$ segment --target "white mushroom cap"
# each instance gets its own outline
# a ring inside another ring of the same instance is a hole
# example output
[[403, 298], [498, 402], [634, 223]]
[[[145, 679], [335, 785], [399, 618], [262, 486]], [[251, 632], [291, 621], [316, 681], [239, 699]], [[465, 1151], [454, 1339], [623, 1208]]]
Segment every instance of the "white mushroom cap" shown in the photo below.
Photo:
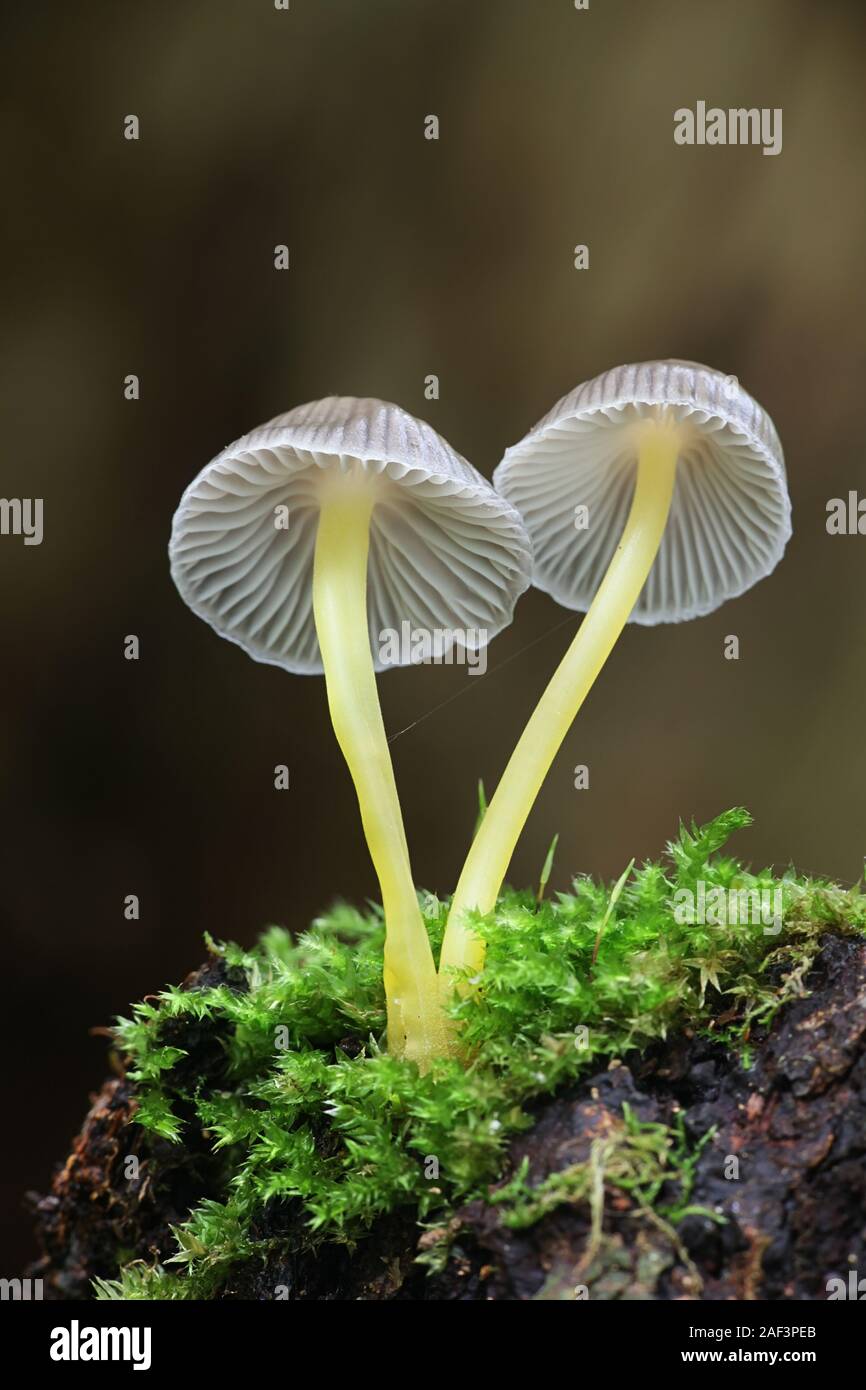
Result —
[[[327, 474], [360, 472], [376, 486], [376, 501], [371, 521], [367, 600], [371, 644], [377, 670], [389, 663], [379, 659], [380, 634], [387, 629], [400, 634], [405, 621], [415, 630], [468, 633], [467, 648], [481, 647], [510, 622], [515, 601], [530, 583], [530, 544], [518, 512], [429, 426], [396, 406], [371, 399], [329, 397], [282, 414], [224, 449], [187, 487], [174, 518], [169, 549], [172, 577], [186, 603], [218, 632], [242, 647], [254, 659], [305, 675], [323, 671], [312, 609], [312, 578], [321, 484]], [[288, 507], [288, 529], [277, 529], [275, 508]]]
[[[534, 555], [533, 583], [569, 609], [588, 610], [625, 527], [634, 488], [637, 452], [635, 424], [663, 414], [684, 431], [671, 509], [661, 547], [629, 620], [643, 625], [685, 620], [705, 614], [746, 590], [774, 569], [792, 532], [782, 446], [770, 417], [731, 377], [697, 364], [671, 360], [624, 366], [604, 373], [566, 395], [522, 441], [508, 450], [493, 476], [496, 487], [520, 511], [532, 540]], [[576, 529], [575, 508], [582, 504], [590, 510], [587, 529]]]

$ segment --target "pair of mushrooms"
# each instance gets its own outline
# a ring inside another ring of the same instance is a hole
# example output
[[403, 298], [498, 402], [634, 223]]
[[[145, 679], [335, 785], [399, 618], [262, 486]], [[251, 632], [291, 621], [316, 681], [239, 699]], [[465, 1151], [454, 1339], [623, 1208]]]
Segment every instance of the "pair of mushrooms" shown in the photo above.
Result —
[[[472, 929], [472, 915], [493, 910], [521, 830], [560, 745], [626, 622], [649, 625], [698, 617], [744, 591], [776, 567], [792, 530], [781, 444], [769, 415], [731, 378], [706, 367], [662, 360], [608, 371], [564, 397], [521, 442], [507, 451], [490, 484], [428, 425], [376, 399], [328, 398], [283, 414], [224, 449], [187, 488], [174, 519], [170, 548], [172, 575], [183, 598], [198, 615], [256, 659], [301, 674], [324, 673], [332, 724], [356, 788], [367, 845], [380, 883], [386, 927], [384, 971], [389, 1049], [424, 1066], [455, 1047], [443, 1003], [456, 972], [481, 970], [485, 946]], [[530, 581], [567, 607], [587, 615], [525, 727], [473, 841], [451, 904], [438, 973], [420, 911], [376, 686], [381, 632], [403, 628], [497, 635]]]

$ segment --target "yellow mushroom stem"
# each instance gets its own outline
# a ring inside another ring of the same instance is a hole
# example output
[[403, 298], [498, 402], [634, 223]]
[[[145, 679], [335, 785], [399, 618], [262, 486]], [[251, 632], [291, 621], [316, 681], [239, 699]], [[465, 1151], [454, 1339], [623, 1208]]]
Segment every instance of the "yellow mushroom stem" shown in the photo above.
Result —
[[369, 636], [366, 597], [370, 521], [375, 500], [373, 485], [356, 477], [339, 475], [324, 482], [314, 559], [313, 610], [326, 681], [329, 708], [335, 733], [355, 785], [365, 836], [380, 886], [386, 925], [384, 968], [389, 1052], [417, 1062], [423, 1070], [431, 1058], [444, 1052], [444, 1030], [435, 965], [413, 882], [400, 807], [379, 701]]
[[466, 915], [474, 909], [484, 915], [494, 908], [516, 844], [540, 788], [562, 742], [625, 625], [645, 583], [662, 541], [672, 499], [681, 437], [675, 426], [662, 419], [645, 421], [638, 427], [636, 481], [630, 512], [620, 542], [578, 632], [524, 729], [476, 834], [455, 891], [446, 928], [440, 960], [440, 985], [446, 994], [454, 986], [450, 975], [455, 969], [476, 972], [484, 965], [484, 943], [471, 929]]

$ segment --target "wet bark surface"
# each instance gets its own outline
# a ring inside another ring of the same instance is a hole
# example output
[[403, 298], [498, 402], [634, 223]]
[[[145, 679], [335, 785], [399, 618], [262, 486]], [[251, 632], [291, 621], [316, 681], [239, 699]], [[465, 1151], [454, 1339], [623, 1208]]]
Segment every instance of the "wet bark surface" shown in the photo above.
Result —
[[[303, 1215], [292, 1201], [263, 1209], [256, 1234], [272, 1240], [273, 1258], [233, 1268], [219, 1296], [229, 1299], [376, 1299], [503, 1300], [598, 1298], [825, 1299], [828, 1279], [866, 1268], [866, 946], [856, 939], [830, 936], [805, 982], [808, 994], [783, 1008], [765, 1034], [754, 1036], [749, 1070], [723, 1043], [681, 1035], [647, 1053], [613, 1062], [569, 1092], [536, 1105], [534, 1126], [511, 1143], [502, 1187], [525, 1160], [530, 1185], [589, 1159], [595, 1142], [621, 1130], [624, 1103], [640, 1121], [682, 1125], [694, 1145], [711, 1130], [694, 1168], [689, 1206], [704, 1209], [671, 1224], [635, 1195], [613, 1187], [606, 1190], [601, 1228], [594, 1231], [588, 1204], [561, 1204], [527, 1229], [514, 1230], [503, 1222], [504, 1207], [478, 1199], [456, 1211], [441, 1232], [419, 1232], [411, 1210], [382, 1219], [358, 1246], [303, 1249]], [[222, 1174], [204, 1139], [181, 1146], [160, 1142], [129, 1123], [135, 1099], [131, 1083], [121, 1077], [106, 1082], [49, 1194], [35, 1208], [44, 1257], [30, 1273], [45, 1279], [48, 1297], [88, 1297], [92, 1277], [115, 1275], [119, 1250], [128, 1258], [164, 1258], [172, 1246], [169, 1230], [200, 1198], [219, 1195]], [[430, 1275], [415, 1259], [445, 1235], [450, 1249], [441, 1271]], [[137, 1180], [125, 1175], [129, 1155], [139, 1158]]]

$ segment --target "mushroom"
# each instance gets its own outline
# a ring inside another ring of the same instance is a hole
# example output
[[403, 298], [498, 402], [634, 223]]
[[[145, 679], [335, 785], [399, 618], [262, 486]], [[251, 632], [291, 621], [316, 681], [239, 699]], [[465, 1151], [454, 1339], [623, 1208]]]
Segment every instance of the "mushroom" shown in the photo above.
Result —
[[494, 475], [494, 483], [522, 514], [534, 547], [534, 585], [587, 616], [524, 729], [473, 842], [453, 898], [441, 954], [440, 975], [458, 968], [478, 971], [484, 959], [484, 945], [471, 931], [467, 913], [493, 909], [515, 846], [541, 784], [571, 724], [627, 621], [650, 625], [705, 615], [773, 571], [792, 532], [782, 447], [770, 417], [731, 376], [681, 360], [627, 365], [604, 373], [565, 396], [522, 441], [508, 450]]
[[515, 509], [429, 426], [395, 406], [375, 400], [330, 397], [282, 414], [224, 449], [185, 490], [174, 519], [169, 550], [174, 583], [192, 610], [255, 659], [300, 674], [324, 673], [332, 723], [356, 789], [364, 831], [381, 890], [386, 928], [384, 972], [389, 1050], [423, 1065], [448, 1049], [435, 966], [412, 877], [400, 806], [377, 691], [375, 671], [409, 660], [405, 644], [383, 646], [382, 636], [409, 623], [425, 632], [445, 630], [444, 651], [461, 632], [469, 645], [481, 646], [510, 621], [515, 600], [529, 584], [530, 552], [525, 530]]

